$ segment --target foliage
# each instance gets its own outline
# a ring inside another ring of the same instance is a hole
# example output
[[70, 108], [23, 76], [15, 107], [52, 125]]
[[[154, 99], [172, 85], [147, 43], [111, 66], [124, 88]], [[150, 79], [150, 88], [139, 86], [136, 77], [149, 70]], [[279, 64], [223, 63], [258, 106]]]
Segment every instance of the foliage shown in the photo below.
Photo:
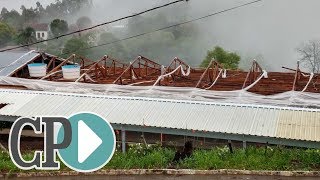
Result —
[[32, 8], [28, 9], [24, 6], [20, 6], [22, 7], [20, 8], [22, 11], [21, 17], [23, 18], [25, 24], [34, 23], [38, 22], [39, 20], [39, 15], [36, 11], [36, 10], [31, 7]]
[[11, 41], [14, 35], [14, 31], [8, 24], [4, 23], [1, 23], [0, 21], [0, 47], [2, 47], [6, 46], [7, 43]]
[[105, 44], [103, 43], [117, 42], [115, 44], [104, 46], [102, 46], [92, 49], [91, 53], [90, 58], [95, 59], [95, 60], [100, 58], [105, 55], [110, 55], [108, 56], [114, 57], [120, 59], [126, 59], [130, 58], [127, 55], [127, 51], [123, 44], [124, 43], [118, 42], [120, 40], [111, 33], [109, 32], [105, 32], [101, 34], [100, 35], [98, 38], [99, 39], [97, 44]]
[[18, 35], [16, 40], [18, 44], [25, 45], [31, 43], [36, 42], [36, 37], [35, 30], [33, 28], [29, 27], [27, 27], [27, 28], [20, 32]]
[[237, 53], [232, 52], [228, 52], [221, 47], [217, 46], [212, 50], [207, 52], [207, 55], [203, 61], [201, 65], [201, 67], [207, 67], [212, 59], [214, 59], [221, 63], [226, 69], [234, 69], [238, 68], [239, 63], [241, 58]]
[[[155, 30], [161, 27], [171, 25], [184, 20], [175, 13], [168, 11], [168, 12], [136, 17], [129, 20], [126, 28], [108, 31], [108, 33], [95, 31], [89, 31], [80, 34], [82, 39], [91, 45], [107, 44], [111, 42], [116, 42], [105, 46], [102, 46], [86, 53], [91, 59], [97, 59], [106, 54], [125, 61], [129, 61], [133, 58], [141, 54], [151, 59], [155, 59], [161, 63], [167, 63], [172, 59], [177, 56], [189, 63], [194, 60], [197, 56], [198, 47], [196, 46], [198, 33], [195, 25], [191, 23], [186, 25], [178, 26], [167, 29], [143, 36], [136, 37], [122, 42], [118, 42], [121, 38]], [[6, 20], [8, 24], [16, 29], [22, 29], [22, 27], [28, 26], [30, 22], [52, 22], [52, 17], [59, 18], [74, 19], [79, 11], [85, 8], [88, 9], [92, 7], [89, 0], [61, 0], [44, 7], [38, 1], [35, 8], [30, 8], [22, 7], [22, 12], [26, 17], [21, 16], [18, 12], [14, 11], [10, 12], [6, 9], [2, 10], [1, 18]], [[64, 38], [65, 42], [58, 40], [60, 42], [48, 42], [46, 49], [58, 56], [61, 50], [69, 38]], [[54, 24], [50, 25], [53, 37], [67, 32], [67, 24], [62, 24], [59, 20]], [[92, 23], [90, 19], [86, 17], [80, 17], [76, 25], [81, 29], [91, 25]]]
[[64, 48], [62, 52], [63, 53], [63, 57], [69, 57], [71, 55], [76, 53], [77, 54], [83, 56], [87, 56], [89, 54], [89, 50], [87, 49], [90, 45], [87, 43], [86, 39], [82, 38], [78, 38], [74, 37], [75, 38], [72, 38], [66, 42]]
[[[234, 153], [230, 153], [227, 147], [221, 148], [217, 147], [210, 150], [195, 150], [193, 156], [181, 162], [177, 166], [178, 168], [187, 169], [201, 169], [206, 170], [217, 169], [266, 170], [278, 170], [282, 171], [299, 170], [320, 170], [320, 150], [291, 149], [274, 147], [264, 148], [248, 147], [246, 150], [242, 149], [236, 149]], [[128, 169], [145, 168], [150, 169], [167, 168], [170, 164], [174, 155], [174, 150], [163, 148], [157, 146], [146, 147], [136, 146], [130, 148], [126, 154], [124, 154], [117, 152], [106, 168], [117, 169]]]
[[22, 20], [23, 22], [22, 16], [15, 10], [11, 10], [10, 12], [5, 8], [3, 8], [1, 12], [1, 15], [0, 20], [12, 27], [16, 30], [21, 30], [23, 26]]
[[[17, 167], [15, 166], [10, 157], [8, 153], [0, 150], [0, 172], [13, 172], [11, 171], [17, 172], [22, 171]], [[33, 153], [26, 153], [28, 154], [24, 154], [23, 157], [24, 159], [29, 161], [33, 159]]]
[[67, 18], [74, 15], [82, 9], [85, 8], [90, 8], [92, 5], [90, 0], [58, 0], [44, 8], [39, 1], [36, 3], [36, 7], [34, 9], [33, 7], [27, 8], [25, 6], [21, 6], [20, 11], [21, 9], [21, 14], [15, 10], [8, 11], [6, 8], [2, 8], [1, 13], [0, 20], [6, 23], [18, 31], [29, 25], [42, 21], [43, 22], [51, 22], [53, 17], [58, 18], [58, 17], [62, 18]]
[[[186, 25], [173, 27], [142, 36], [123, 42], [124, 46], [127, 50], [128, 55], [127, 56], [132, 58], [140, 54], [152, 59], [156, 59], [159, 63], [168, 63], [172, 59], [177, 56], [186, 61], [186, 62], [190, 62], [194, 60], [196, 48], [194, 44], [197, 43], [197, 37], [198, 33], [197, 28], [193, 23]], [[133, 18], [128, 21], [127, 30], [127, 36], [132, 36], [143, 33], [153, 31], [162, 27], [169, 26], [181, 21], [180, 19], [170, 20], [168, 19], [166, 14], [162, 13], [148, 16], [140, 16]]]
[[68, 32], [69, 28], [68, 30], [68, 23], [65, 21], [60, 19], [57, 19], [53, 20], [50, 24], [50, 28], [51, 32], [55, 37]]
[[82, 16], [84, 17], [80, 17], [77, 21], [76, 24], [80, 30], [81, 29], [87, 28], [91, 26], [92, 26], [92, 22], [90, 18], [86, 16]]
[[128, 149], [128, 150], [124, 155], [122, 152], [116, 151], [115, 154], [111, 160], [107, 165], [105, 168], [112, 169], [159, 169], [166, 168], [173, 158], [174, 154], [172, 150], [164, 148], [158, 147], [160, 146], [143, 145], [137, 144], [139, 145], [134, 145]]
[[[199, 169], [203, 170], [224, 169], [255, 170], [291, 171], [320, 171], [320, 151], [313, 149], [296, 149], [277, 147], [260, 148], [254, 147], [249, 147], [246, 149], [235, 149], [234, 153], [230, 153], [227, 147], [216, 147], [210, 150], [195, 150], [192, 156], [178, 163], [175, 167], [182, 169]], [[161, 147], [157, 145], [143, 145], [140, 144], [131, 146], [125, 154], [119, 151], [116, 151], [112, 159], [104, 168], [107, 169], [164, 169], [170, 167], [175, 152], [171, 149]], [[8, 154], [4, 152], [0, 152], [0, 172], [19, 171], [17, 167], [14, 166]], [[22, 156], [27, 159], [32, 159], [32, 153], [28, 153]], [[69, 170], [62, 162], [62, 170]]]
[[297, 48], [297, 52], [299, 53], [300, 57], [300, 59], [299, 59], [311, 72], [315, 73], [319, 73], [320, 71], [320, 40], [310, 40], [309, 42], [304, 44]]
[[64, 17], [69, 15], [73, 15], [79, 11], [83, 8], [90, 8], [91, 6], [90, 0], [63, 0], [61, 1], [57, 1], [54, 3], [52, 3], [46, 7], [45, 12], [46, 10], [46, 15], [49, 17]]
[[64, 37], [57, 39], [53, 41], [48, 41], [44, 50], [46, 52], [50, 54], [56, 55], [60, 55], [61, 54], [64, 47], [65, 42], [70, 38], [67, 37]]

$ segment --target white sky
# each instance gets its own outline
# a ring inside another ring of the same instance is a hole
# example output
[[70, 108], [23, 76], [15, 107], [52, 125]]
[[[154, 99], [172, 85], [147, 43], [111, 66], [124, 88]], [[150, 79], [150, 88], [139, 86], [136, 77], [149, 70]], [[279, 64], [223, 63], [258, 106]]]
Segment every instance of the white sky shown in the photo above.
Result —
[[5, 7], [9, 10], [13, 9], [20, 10], [21, 5], [25, 5], [27, 8], [32, 6], [36, 6], [36, 2], [39, 1], [44, 6], [50, 4], [52, 2], [54, 2], [54, 0], [0, 0], [0, 8], [1, 10], [4, 6]]

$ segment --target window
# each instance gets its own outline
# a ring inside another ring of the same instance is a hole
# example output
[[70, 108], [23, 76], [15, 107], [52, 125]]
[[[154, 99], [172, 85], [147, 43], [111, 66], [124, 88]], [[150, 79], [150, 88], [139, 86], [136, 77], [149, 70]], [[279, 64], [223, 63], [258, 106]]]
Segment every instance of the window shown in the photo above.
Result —
[[9, 104], [4, 104], [0, 103], [0, 109], [8, 105]]
[[40, 33], [38, 31], [37, 36], [39, 38], [41, 38]]
[[42, 37], [46, 36], [45, 35], [44, 31], [42, 34]]

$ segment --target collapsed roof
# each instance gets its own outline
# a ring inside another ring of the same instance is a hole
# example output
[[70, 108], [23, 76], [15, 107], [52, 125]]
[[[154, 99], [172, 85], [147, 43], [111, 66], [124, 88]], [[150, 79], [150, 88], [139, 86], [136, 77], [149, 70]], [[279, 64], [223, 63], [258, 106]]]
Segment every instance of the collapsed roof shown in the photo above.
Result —
[[[143, 56], [139, 56], [130, 63], [125, 63], [109, 56], [103, 56], [100, 60], [96, 61], [91, 60], [84, 57], [73, 55], [66, 59], [59, 58], [55, 56], [45, 53], [40, 53], [33, 51], [27, 53], [23, 52], [15, 53], [8, 52], [0, 53], [0, 76], [15, 77], [29, 79], [35, 79], [58, 82], [72, 82], [98, 84], [112, 84], [136, 86], [161, 86], [197, 88], [216, 91], [224, 91], [247, 90], [250, 92], [263, 95], [270, 95], [292, 91], [296, 91], [320, 93], [320, 84], [319, 75], [302, 72], [299, 68], [299, 66], [295, 69], [286, 68], [287, 72], [267, 72], [254, 60], [249, 71], [235, 70], [229, 70], [225, 69], [216, 61], [211, 61], [207, 68], [195, 68], [191, 67], [181, 59], [175, 58], [166, 66], [160, 64]], [[40, 78], [31, 77], [29, 72], [28, 65], [34, 63], [45, 63], [47, 67], [47, 71], [45, 76]], [[80, 76], [75, 79], [66, 79], [63, 77], [62, 66], [71, 64], [78, 64], [80, 67]]]

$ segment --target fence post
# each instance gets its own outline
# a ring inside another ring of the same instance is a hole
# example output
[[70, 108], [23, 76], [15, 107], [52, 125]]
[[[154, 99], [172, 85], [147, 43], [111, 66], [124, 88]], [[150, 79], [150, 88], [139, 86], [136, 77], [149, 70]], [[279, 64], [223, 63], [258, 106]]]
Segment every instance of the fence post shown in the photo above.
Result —
[[126, 131], [125, 130], [121, 130], [121, 138], [122, 148], [122, 152], [125, 153], [126, 151]]

